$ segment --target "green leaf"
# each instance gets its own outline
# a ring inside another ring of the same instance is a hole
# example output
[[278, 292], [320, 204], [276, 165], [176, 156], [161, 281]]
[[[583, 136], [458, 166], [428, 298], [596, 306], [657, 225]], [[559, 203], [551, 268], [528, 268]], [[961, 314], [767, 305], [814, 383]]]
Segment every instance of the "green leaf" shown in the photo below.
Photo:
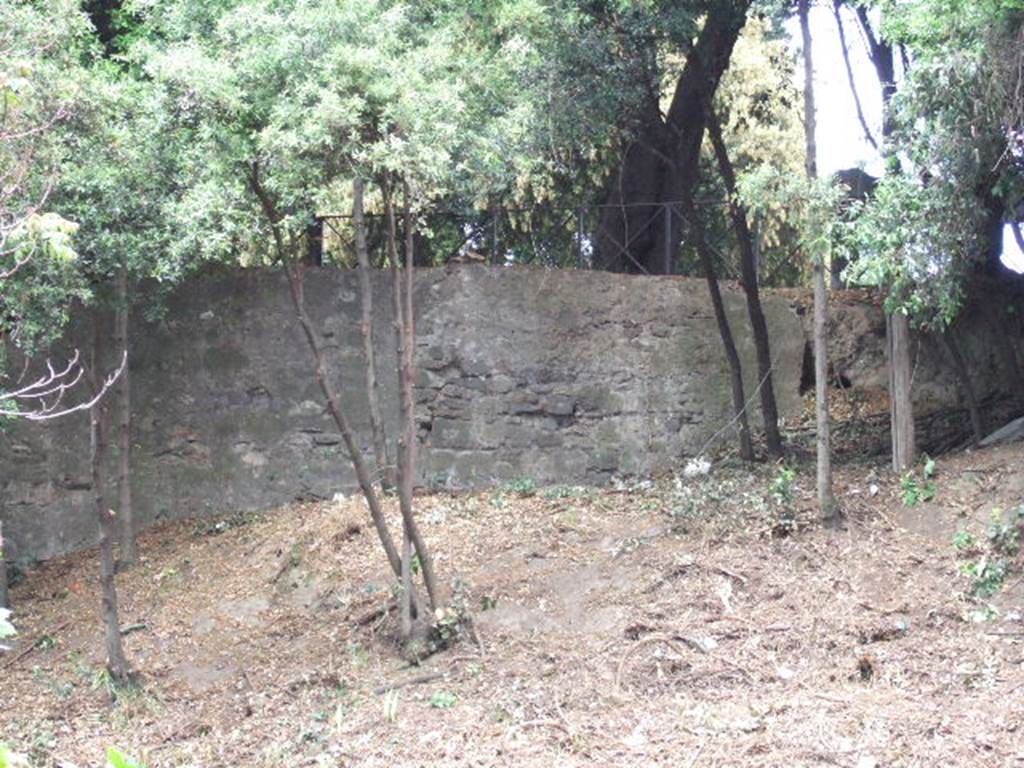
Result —
[[430, 698], [429, 703], [431, 707], [442, 709], [446, 709], [454, 707], [458, 703], [458, 698], [453, 692], [435, 692]]
[[115, 748], [108, 748], [107, 753], [107, 764], [108, 768], [145, 768], [145, 766], [131, 759]]

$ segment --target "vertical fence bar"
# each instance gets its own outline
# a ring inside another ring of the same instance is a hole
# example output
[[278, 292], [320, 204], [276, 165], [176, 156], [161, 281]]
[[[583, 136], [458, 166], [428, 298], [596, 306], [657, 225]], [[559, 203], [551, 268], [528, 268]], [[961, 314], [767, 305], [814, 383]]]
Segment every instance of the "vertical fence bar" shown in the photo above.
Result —
[[664, 232], [664, 264], [663, 273], [667, 275], [672, 274], [672, 212], [671, 203], [663, 203]]
[[490, 262], [493, 266], [499, 264], [499, 242], [500, 210], [495, 204], [490, 207], [492, 212], [491, 231], [491, 245]]
[[576, 242], [577, 268], [581, 269], [585, 267], [584, 254], [584, 226], [585, 208], [581, 205], [577, 211], [577, 231]]

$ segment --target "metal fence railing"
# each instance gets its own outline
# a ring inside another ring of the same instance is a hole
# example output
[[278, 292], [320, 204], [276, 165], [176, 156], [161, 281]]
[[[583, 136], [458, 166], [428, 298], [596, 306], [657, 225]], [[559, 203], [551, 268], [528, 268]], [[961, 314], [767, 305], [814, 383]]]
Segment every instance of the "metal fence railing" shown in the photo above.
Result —
[[[619, 205], [595, 205], [572, 208], [548, 206], [461, 211], [433, 210], [418, 214], [414, 241], [417, 266], [437, 266], [451, 263], [532, 264], [560, 268], [608, 270], [669, 275], [678, 272], [680, 257], [688, 249], [693, 227], [703, 223], [687, 221], [679, 202]], [[354, 224], [350, 214], [320, 215], [308, 230], [309, 260], [318, 264], [326, 260], [344, 264], [354, 264]], [[380, 213], [365, 215], [372, 264], [385, 265], [385, 219]], [[699, 201], [699, 208], [722, 205], [719, 201]]]

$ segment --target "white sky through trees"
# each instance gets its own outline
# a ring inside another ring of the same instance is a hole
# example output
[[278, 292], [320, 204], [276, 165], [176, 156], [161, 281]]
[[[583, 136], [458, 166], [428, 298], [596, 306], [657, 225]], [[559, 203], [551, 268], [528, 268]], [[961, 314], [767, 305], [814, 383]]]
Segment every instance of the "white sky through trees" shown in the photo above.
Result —
[[[815, 87], [817, 127], [816, 136], [819, 172], [824, 175], [848, 168], [860, 167], [874, 176], [880, 176], [884, 168], [880, 156], [865, 138], [848, 81], [837, 26], [830, 4], [811, 6], [810, 23], [814, 45]], [[864, 39], [853, 12], [844, 7], [842, 11], [847, 45], [862, 108], [869, 127], [876, 140], [880, 139], [882, 116], [881, 95]], [[1018, 246], [1008, 224], [1003, 233], [1003, 262], [1013, 270], [1024, 273], [1024, 254]], [[798, 20], [792, 17], [785, 27], [796, 48], [800, 37]], [[802, 76], [802, 69], [798, 67], [798, 75]]]

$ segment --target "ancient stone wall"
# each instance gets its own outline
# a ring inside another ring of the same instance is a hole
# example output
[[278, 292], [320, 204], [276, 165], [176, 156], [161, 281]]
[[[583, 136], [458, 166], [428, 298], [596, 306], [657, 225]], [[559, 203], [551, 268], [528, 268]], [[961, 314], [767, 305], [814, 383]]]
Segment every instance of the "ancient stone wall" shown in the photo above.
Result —
[[[454, 486], [479, 485], [526, 475], [539, 483], [603, 482], [615, 474], [644, 474], [668, 469], [695, 452], [729, 420], [730, 398], [726, 366], [703, 281], [519, 268], [463, 267], [422, 271], [417, 277], [417, 397], [421, 442], [421, 482]], [[134, 400], [134, 494], [139, 518], [145, 522], [220, 512], [268, 508], [295, 499], [328, 498], [356, 487], [340, 437], [327, 415], [281, 274], [249, 272], [193, 281], [173, 296], [161, 323], [134, 322], [130, 357]], [[43, 558], [95, 542], [95, 526], [90, 506], [87, 417], [82, 415], [42, 427], [19, 424], [0, 436], [0, 510], [15, 558]], [[324, 333], [344, 402], [368, 450], [370, 445], [355, 274], [323, 268], [307, 273], [307, 305]], [[800, 322], [784, 300], [769, 300], [766, 305], [777, 361], [776, 385], [783, 414], [799, 409], [799, 374], [803, 344]], [[379, 273], [374, 280], [377, 337], [385, 413], [395, 413], [394, 337], [388, 277]], [[756, 371], [740, 292], [725, 293], [753, 392]], [[72, 328], [71, 337], [85, 337], [85, 328]]]
[[[731, 400], [727, 367], [704, 281], [669, 277], [635, 277], [596, 272], [467, 266], [421, 271], [417, 277], [417, 402], [421, 444], [419, 473], [424, 484], [462, 488], [528, 477], [539, 483], [601, 483], [616, 475], [643, 475], [669, 470], [699, 451], [731, 420]], [[142, 523], [207, 514], [268, 508], [297, 499], [321, 499], [356, 487], [340, 437], [326, 413], [282, 274], [247, 271], [196, 279], [173, 295], [160, 322], [134, 319], [130, 354], [134, 404], [134, 496]], [[88, 463], [88, 418], [82, 415], [40, 426], [17, 423], [0, 434], [0, 513], [14, 559], [44, 558], [96, 542]], [[370, 445], [356, 277], [352, 272], [322, 269], [307, 272], [307, 304], [324, 336], [336, 381], [366, 451]], [[805, 367], [804, 299], [792, 292], [768, 293], [764, 302], [773, 346], [775, 388], [782, 418], [792, 425], [804, 409], [800, 380]], [[834, 311], [837, 373], [860, 388], [884, 387], [884, 320], [877, 306], [850, 300]], [[388, 275], [374, 274], [375, 320], [385, 414], [396, 413], [395, 354]], [[756, 366], [742, 292], [726, 285], [724, 296], [743, 363], [756, 426]], [[914, 386], [930, 399], [956, 405], [959, 396], [938, 355], [923, 341]], [[998, 379], [996, 355], [983, 330], [964, 346], [984, 393]], [[72, 342], [88, 338], [88, 317], [69, 331]]]

